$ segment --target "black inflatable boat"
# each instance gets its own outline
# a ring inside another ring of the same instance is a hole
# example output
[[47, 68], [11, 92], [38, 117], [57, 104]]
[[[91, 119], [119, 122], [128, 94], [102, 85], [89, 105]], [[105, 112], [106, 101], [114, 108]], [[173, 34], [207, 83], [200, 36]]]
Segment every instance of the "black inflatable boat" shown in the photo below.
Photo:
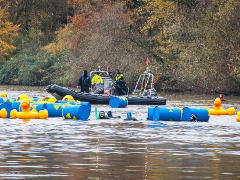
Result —
[[[47, 92], [51, 94], [58, 99], [62, 99], [65, 95], [71, 95], [76, 100], [89, 102], [92, 104], [109, 104], [109, 101], [112, 96], [102, 94], [98, 94], [84, 93], [78, 92], [74, 90], [70, 90], [70, 89], [53, 84], [54, 85], [48, 85], [46, 89]], [[129, 106], [130, 105], [165, 105], [166, 103], [166, 99], [162, 97], [154, 96], [138, 96], [129, 95], [123, 97], [127, 97]]]

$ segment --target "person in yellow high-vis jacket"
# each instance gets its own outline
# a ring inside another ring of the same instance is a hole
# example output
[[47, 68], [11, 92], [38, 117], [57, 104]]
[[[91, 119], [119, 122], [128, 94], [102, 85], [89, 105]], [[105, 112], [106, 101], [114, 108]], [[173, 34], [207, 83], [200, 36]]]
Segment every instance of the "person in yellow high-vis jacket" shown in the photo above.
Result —
[[118, 71], [116, 75], [116, 81], [120, 79], [122, 77], [124, 77], [122, 73]]
[[102, 77], [101, 77], [99, 72], [97, 72], [94, 76], [91, 81], [93, 87], [99, 84], [103, 84], [103, 80]]

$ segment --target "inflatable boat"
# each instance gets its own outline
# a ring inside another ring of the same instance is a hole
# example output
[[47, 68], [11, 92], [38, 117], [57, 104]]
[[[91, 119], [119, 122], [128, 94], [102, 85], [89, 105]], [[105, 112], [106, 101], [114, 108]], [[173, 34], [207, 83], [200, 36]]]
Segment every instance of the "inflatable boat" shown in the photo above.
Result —
[[[78, 92], [74, 90], [69, 89], [58, 85], [53, 84], [47, 86], [46, 91], [51, 94], [58, 99], [62, 99], [65, 95], [71, 95], [76, 100], [89, 102], [92, 104], [109, 104], [109, 100], [110, 100], [112, 96], [110, 95], [100, 94], [86, 93]], [[131, 105], [165, 105], [166, 103], [166, 99], [162, 97], [154, 96], [146, 96], [128, 95], [123, 96], [126, 97], [128, 100], [128, 104]]]

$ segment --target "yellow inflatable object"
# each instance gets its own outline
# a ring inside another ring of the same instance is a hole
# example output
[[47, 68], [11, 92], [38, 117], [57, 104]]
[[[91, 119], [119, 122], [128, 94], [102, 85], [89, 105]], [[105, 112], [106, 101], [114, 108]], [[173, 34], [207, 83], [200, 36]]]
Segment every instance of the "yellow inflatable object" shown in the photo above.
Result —
[[54, 103], [58, 100], [54, 97], [52, 97], [48, 99], [48, 103]]
[[0, 110], [0, 118], [6, 118], [8, 114], [6, 109], [4, 108]]
[[1, 92], [0, 97], [7, 97], [7, 94], [6, 93], [2, 93]]
[[10, 112], [10, 117], [14, 119], [16, 118], [25, 119], [44, 119], [48, 117], [48, 111], [46, 110], [41, 110], [38, 112], [35, 111], [37, 110], [30, 111], [31, 106], [30, 105], [30, 101], [26, 99], [24, 100], [23, 100], [20, 106], [21, 106], [22, 110], [22, 112], [17, 112], [17, 110], [15, 109]]
[[74, 99], [71, 95], [67, 95], [63, 97], [62, 101], [74, 101]]
[[20, 94], [17, 99], [17, 101], [22, 101], [26, 99], [29, 99], [28, 95], [24, 94]]
[[35, 103], [41, 104], [48, 103], [48, 101], [46, 101], [39, 99], [41, 100], [39, 100]]
[[234, 115], [235, 113], [235, 109], [236, 108], [232, 107], [226, 110], [221, 107], [221, 102], [220, 98], [216, 98], [213, 105], [213, 109], [210, 109], [209, 111], [210, 115]]
[[237, 115], [236, 119], [239, 123], [240, 121], [240, 112], [238, 112]]

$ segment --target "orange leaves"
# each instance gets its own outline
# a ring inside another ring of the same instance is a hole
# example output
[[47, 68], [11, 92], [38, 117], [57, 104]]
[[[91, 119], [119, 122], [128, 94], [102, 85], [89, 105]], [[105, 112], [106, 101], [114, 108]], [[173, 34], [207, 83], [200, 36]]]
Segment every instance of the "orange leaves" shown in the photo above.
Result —
[[91, 15], [93, 11], [93, 7], [91, 5], [89, 0], [68, 0], [68, 7], [74, 9], [74, 15], [73, 17], [69, 17], [67, 18], [71, 21], [71, 25], [73, 29], [77, 31], [81, 31], [85, 29], [90, 19]]
[[93, 16], [103, 8], [103, 7], [112, 2], [112, 0], [101, 0], [97, 1], [89, 0], [68, 0], [68, 4], [69, 8], [73, 8], [74, 10], [74, 15], [73, 17], [69, 17], [69, 20], [71, 20], [73, 27], [77, 28], [78, 29], [84, 29], [84, 27], [88, 25], [91, 20]]
[[78, 47], [79, 38], [80, 39], [84, 37], [84, 33], [88, 27], [89, 26], [89, 22], [91, 19], [93, 11], [93, 7], [91, 5], [89, 0], [68, 0], [67, 3], [68, 7], [74, 9], [74, 16], [72, 17], [68, 17], [69, 23], [65, 27], [61, 29], [57, 32], [57, 36], [54, 42], [51, 43], [43, 48], [53, 55], [63, 55], [69, 52], [70, 50], [72, 54], [74, 50]]
[[87, 15], [83, 14], [79, 14], [75, 15], [72, 19], [72, 23], [71, 24], [74, 30], [75, 29], [77, 31], [84, 30], [87, 26], [90, 20], [91, 19], [85, 16]]

